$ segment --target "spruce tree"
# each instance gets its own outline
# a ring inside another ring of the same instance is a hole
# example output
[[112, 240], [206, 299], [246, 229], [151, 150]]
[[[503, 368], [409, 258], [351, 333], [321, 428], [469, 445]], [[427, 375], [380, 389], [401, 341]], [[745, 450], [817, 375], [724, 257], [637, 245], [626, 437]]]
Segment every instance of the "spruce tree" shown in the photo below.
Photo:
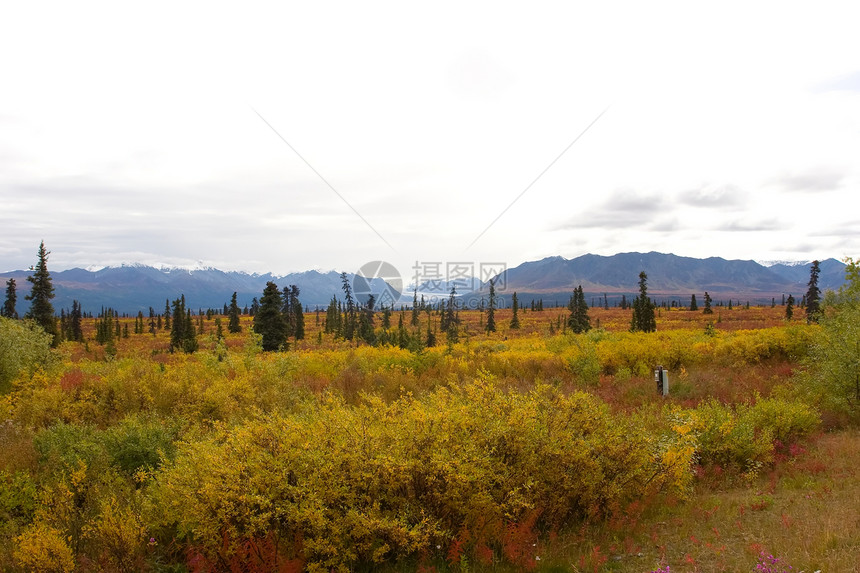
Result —
[[305, 337], [305, 328], [303, 307], [299, 299], [300, 291], [299, 287], [295, 285], [289, 285], [289, 306], [291, 314], [291, 335], [297, 340], [303, 340]]
[[793, 311], [795, 300], [793, 295], [789, 295], [786, 301], [785, 312], [785, 316], [786, 320], [791, 320], [793, 316]]
[[591, 329], [590, 320], [588, 313], [588, 306], [585, 300], [584, 294], [581, 284], [574, 289], [568, 305], [569, 313], [567, 325], [575, 334], [586, 332]]
[[83, 342], [82, 323], [81, 325], [82, 316], [81, 305], [77, 300], [73, 300], [72, 309], [69, 319], [69, 339], [78, 342]]
[[[358, 337], [369, 344], [374, 344], [375, 340], [374, 321], [374, 317], [375, 295], [369, 294], [367, 302], [360, 311], [358, 319]], [[400, 316], [400, 324], [402, 327], [402, 313]]]
[[654, 306], [647, 294], [647, 275], [643, 270], [639, 275], [639, 287], [640, 295], [634, 300], [633, 307], [633, 315], [631, 323], [631, 331], [636, 332], [652, 332], [656, 330], [656, 322], [654, 310]]
[[[390, 319], [391, 315], [391, 307], [387, 307], [383, 306], [382, 313], [382, 328], [387, 331], [390, 329], [391, 325]], [[400, 320], [402, 323], [402, 311], [400, 314]]]
[[352, 290], [347, 273], [342, 271], [341, 275], [342, 287], [345, 297], [345, 304], [342, 334], [346, 340], [352, 340], [355, 334], [357, 327], [357, 312], [355, 299], [353, 297]]
[[495, 283], [494, 278], [490, 280], [489, 300], [487, 308], [487, 317], [485, 329], [488, 333], [496, 331], [496, 327], [494, 315], [496, 304], [496, 297], [494, 283]]
[[234, 290], [228, 310], [228, 332], [233, 333], [241, 333], [240, 316], [240, 310], [237, 301], [237, 294]]
[[0, 316], [15, 319], [19, 318], [16, 309], [17, 296], [16, 287], [16, 282], [14, 278], [10, 278], [7, 282], [6, 295], [4, 304], [0, 312]]
[[819, 261], [815, 259], [812, 263], [810, 271], [810, 278], [808, 284], [808, 290], [806, 294], [806, 307], [807, 321], [809, 324], [818, 322], [820, 311], [820, 290], [818, 286], [818, 280], [820, 272]]
[[442, 327], [446, 334], [446, 338], [449, 344], [457, 343], [459, 331], [458, 328], [459, 318], [455, 315], [456, 301], [456, 289], [452, 286], [446, 310], [444, 311], [443, 318], [444, 327]]
[[253, 326], [256, 333], [262, 336], [262, 350], [267, 351], [275, 351], [287, 344], [287, 326], [282, 313], [282, 301], [281, 292], [274, 282], [268, 281], [259, 304], [259, 308], [255, 313], [253, 319]]
[[164, 314], [164, 324], [163, 322], [164, 329], [171, 329], [171, 317], [170, 304], [169, 300], [166, 300]]
[[704, 294], [704, 305], [703, 314], [710, 315], [708, 314], [713, 314], [713, 310], [711, 306], [712, 302], [712, 299], [707, 291]]
[[515, 291], [512, 296], [512, 316], [510, 324], [510, 329], [520, 329], [520, 324], [518, 316], [518, 311], [519, 307], [517, 294]]
[[416, 327], [420, 325], [419, 314], [419, 310], [417, 292], [417, 286], [413, 292], [413, 302], [411, 312], [411, 326]]
[[52, 346], [58, 344], [58, 335], [54, 309], [50, 300], [54, 298], [54, 289], [50, 275], [47, 268], [47, 259], [50, 252], [46, 251], [43, 240], [38, 250], [38, 259], [33, 275], [26, 277], [33, 284], [30, 294], [24, 298], [31, 301], [31, 306], [26, 316], [36, 322], [47, 333], [53, 336]]
[[698, 307], [697, 303], [696, 296], [695, 294], [692, 294], [691, 299], [689, 310], [692, 311], [698, 311]]
[[174, 300], [173, 305], [170, 351], [174, 352], [178, 350], [187, 353], [192, 353], [197, 350], [198, 346], [197, 337], [197, 331], [190, 313], [190, 309], [186, 308], [186, 301], [183, 293], [179, 299]]

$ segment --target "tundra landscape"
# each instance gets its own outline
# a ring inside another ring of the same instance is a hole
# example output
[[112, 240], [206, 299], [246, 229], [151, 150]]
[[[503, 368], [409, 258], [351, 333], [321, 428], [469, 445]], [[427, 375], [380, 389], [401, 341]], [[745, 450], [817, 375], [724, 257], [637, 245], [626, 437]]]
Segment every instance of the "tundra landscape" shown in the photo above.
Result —
[[4, 3], [0, 28], [0, 573], [519, 573], [860, 573], [860, 78], [858, 10], [851, 2], [570, 2], [353, 2], [45, 1]]
[[[326, 308], [305, 312], [296, 289], [270, 282], [247, 313], [230, 299], [220, 308], [191, 311], [194, 302], [178, 298], [159, 311], [125, 317], [105, 307], [94, 317], [76, 307], [38, 325], [38, 292], [51, 282], [44, 258], [34, 268], [29, 319], [0, 318], [2, 457], [0, 461], [0, 563], [8, 571], [744, 571], [854, 571], [860, 565], [858, 389], [858, 267], [849, 259], [844, 287], [816, 298], [812, 283], [802, 305], [713, 303], [706, 294], [695, 307], [653, 304], [647, 292], [647, 274], [639, 274], [640, 294], [623, 307], [586, 304], [580, 287], [573, 288], [568, 305], [551, 307], [539, 299], [501, 309], [493, 289], [476, 310], [462, 309], [457, 299], [381, 308], [356, 300], [344, 273], [343, 290]], [[654, 382], [658, 366], [668, 375], [666, 392]]]

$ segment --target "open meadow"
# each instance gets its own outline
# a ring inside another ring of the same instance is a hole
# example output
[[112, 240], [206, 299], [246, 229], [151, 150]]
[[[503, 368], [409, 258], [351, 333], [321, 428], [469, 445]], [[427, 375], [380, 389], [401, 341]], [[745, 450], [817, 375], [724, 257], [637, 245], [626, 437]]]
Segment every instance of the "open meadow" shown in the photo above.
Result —
[[[0, 399], [0, 571], [609, 571], [622, 572], [799, 571], [860, 572], [860, 435], [851, 409], [824, 398], [808, 372], [824, 326], [807, 324], [802, 311], [786, 322], [784, 306], [744, 308], [715, 307], [712, 315], [676, 308], [656, 310], [657, 333], [629, 333], [632, 310], [589, 308], [592, 330], [579, 335], [567, 331], [568, 309], [519, 310], [520, 328], [510, 329], [511, 309], [495, 310], [496, 333], [484, 333], [486, 313], [461, 310], [457, 340], [445, 340], [437, 311], [422, 311], [413, 327], [411, 310], [391, 312], [387, 330], [376, 312], [374, 329], [391, 344], [372, 346], [325, 333], [325, 312], [304, 313], [305, 337], [279, 352], [263, 352], [249, 316], [242, 316], [240, 333], [229, 333], [221, 313], [193, 314], [199, 348], [194, 353], [170, 352], [170, 329], [145, 326], [134, 317], [114, 319], [117, 337], [108, 344], [96, 343], [95, 319], [83, 319], [84, 342], [64, 342], [12, 381]], [[652, 373], [659, 364], [669, 371], [669, 396], [658, 394]], [[426, 347], [428, 331], [437, 341]]]

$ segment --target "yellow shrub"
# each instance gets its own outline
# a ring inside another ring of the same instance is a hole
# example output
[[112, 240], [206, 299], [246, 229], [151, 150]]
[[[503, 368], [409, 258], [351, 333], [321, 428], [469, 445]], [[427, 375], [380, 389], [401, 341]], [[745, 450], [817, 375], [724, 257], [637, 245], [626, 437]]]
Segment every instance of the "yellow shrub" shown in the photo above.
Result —
[[15, 547], [13, 553], [13, 558], [18, 566], [27, 571], [37, 573], [62, 573], [74, 571], [75, 566], [73, 554], [68, 544], [69, 539], [64, 536], [60, 531], [42, 523], [36, 523], [29, 527], [15, 539]]

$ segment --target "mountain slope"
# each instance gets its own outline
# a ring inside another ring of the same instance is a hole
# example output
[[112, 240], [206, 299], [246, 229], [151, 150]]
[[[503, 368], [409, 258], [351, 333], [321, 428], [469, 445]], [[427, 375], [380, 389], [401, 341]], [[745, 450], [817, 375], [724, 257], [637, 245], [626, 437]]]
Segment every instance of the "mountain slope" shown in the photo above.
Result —
[[[507, 270], [504, 292], [509, 293], [516, 291], [533, 295], [567, 293], [580, 284], [588, 293], [635, 293], [638, 289], [638, 274], [643, 270], [647, 273], [649, 293], [670, 295], [686, 295], [708, 291], [713, 295], [739, 297], [761, 300], [792, 293], [799, 298], [805, 291], [809, 276], [809, 265], [767, 267], [750, 260], [728, 260], [717, 257], [700, 259], [653, 252], [645, 253], [632, 252], [606, 256], [588, 254], [572, 259], [549, 257], [539, 261], [527, 262]], [[844, 264], [834, 259], [822, 260], [819, 286], [822, 290], [839, 288], [844, 279]], [[488, 291], [485, 285], [481, 292]]]
[[[649, 293], [654, 296], [667, 295], [682, 301], [694, 293], [700, 296], [707, 290], [714, 298], [730, 298], [757, 303], [780, 300], [783, 294], [793, 294], [798, 300], [806, 292], [810, 265], [777, 264], [767, 267], [753, 261], [729, 260], [716, 257], [700, 259], [653, 252], [647, 253], [630, 252], [607, 256], [587, 254], [571, 260], [558, 256], [525, 263], [507, 270], [503, 281], [497, 281], [497, 291], [501, 300], [507, 300], [516, 290], [525, 304], [531, 298], [548, 298], [565, 304], [573, 288], [581, 284], [589, 297], [608, 295], [612, 301], [637, 293], [639, 272], [643, 270], [648, 274]], [[212, 268], [192, 270], [148, 267], [143, 265], [124, 265], [92, 271], [78, 268], [51, 273], [56, 292], [54, 306], [57, 311], [71, 308], [72, 300], [78, 300], [86, 312], [98, 313], [101, 307], [110, 307], [124, 314], [148, 313], [150, 306], [160, 313], [167, 302], [184, 294], [191, 309], [221, 308], [237, 291], [240, 307], [250, 305], [253, 298], [260, 297], [267, 281], [274, 281], [281, 288], [294, 283], [301, 289], [300, 300], [307, 308], [326, 307], [333, 296], [343, 299], [341, 276], [336, 272], [307, 271], [280, 276], [227, 272]], [[844, 280], [844, 264], [834, 259], [821, 261], [820, 289], [837, 289]], [[23, 298], [29, 291], [28, 270], [0, 274], [4, 283], [10, 277], [15, 277], [18, 288], [18, 313], [23, 314], [30, 304]], [[479, 291], [468, 296], [476, 300], [486, 295], [489, 287], [486, 283]], [[406, 304], [411, 303], [411, 293], [406, 292]], [[377, 282], [372, 291], [381, 291]]]

